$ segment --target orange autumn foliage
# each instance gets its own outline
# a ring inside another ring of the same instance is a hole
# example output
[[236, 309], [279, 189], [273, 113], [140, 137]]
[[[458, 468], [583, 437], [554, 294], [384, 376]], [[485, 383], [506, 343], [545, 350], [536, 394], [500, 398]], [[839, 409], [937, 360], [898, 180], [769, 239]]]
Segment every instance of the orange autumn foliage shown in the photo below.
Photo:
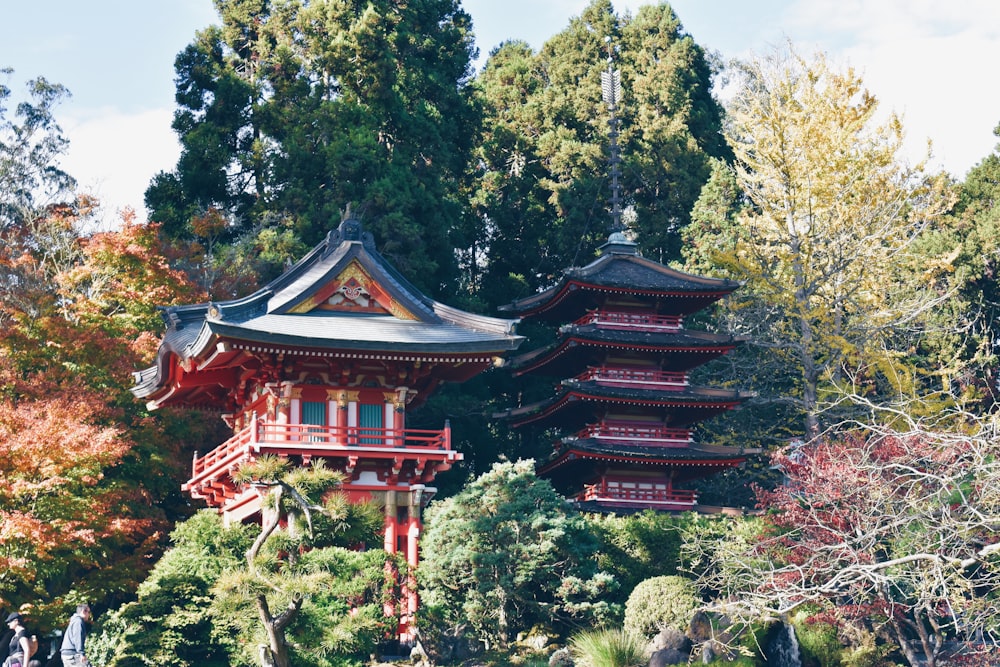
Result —
[[188, 416], [183, 423], [169, 413], [151, 415], [130, 395], [131, 373], [150, 363], [162, 324], [156, 307], [199, 298], [201, 293], [163, 258], [156, 225], [137, 225], [131, 212], [125, 212], [120, 229], [86, 235], [78, 231], [86, 226], [89, 208], [86, 201], [77, 206], [59, 206], [27, 228], [4, 229], [0, 239], [0, 609], [32, 604], [34, 621], [44, 627], [61, 616], [67, 602], [109, 600], [133, 590], [162, 548], [173, 519], [164, 499], [176, 495], [186, 469], [175, 434], [197, 438], [199, 424]]

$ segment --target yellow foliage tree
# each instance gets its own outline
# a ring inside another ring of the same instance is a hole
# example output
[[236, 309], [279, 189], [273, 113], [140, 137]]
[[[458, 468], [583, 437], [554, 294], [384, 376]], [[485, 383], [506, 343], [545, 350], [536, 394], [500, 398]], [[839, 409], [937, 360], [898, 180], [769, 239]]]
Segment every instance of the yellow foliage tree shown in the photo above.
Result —
[[743, 308], [743, 320], [756, 318], [763, 327], [753, 333], [756, 341], [771, 348], [781, 363], [796, 370], [797, 401], [805, 417], [806, 436], [819, 434], [824, 390], [851, 381], [854, 385], [877, 382], [903, 393], [915, 391], [912, 376], [901, 363], [901, 333], [915, 326], [939, 296], [922, 287], [920, 271], [911, 249], [921, 232], [947, 209], [950, 200], [944, 176], [927, 176], [923, 162], [910, 166], [902, 156], [904, 135], [901, 120], [893, 113], [880, 120], [877, 101], [853, 69], [837, 71], [821, 53], [807, 60], [789, 46], [739, 64], [736, 70], [738, 85], [728, 107], [726, 138], [734, 152], [736, 181], [747, 201], [722, 261], [732, 273], [749, 282], [745, 295], [758, 308]]

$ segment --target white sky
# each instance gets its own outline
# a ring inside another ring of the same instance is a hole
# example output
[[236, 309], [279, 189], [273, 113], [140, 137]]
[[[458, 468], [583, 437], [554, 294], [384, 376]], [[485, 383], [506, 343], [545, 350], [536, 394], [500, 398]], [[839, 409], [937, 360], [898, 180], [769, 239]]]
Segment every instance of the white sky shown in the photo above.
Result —
[[[1000, 123], [1000, 89], [994, 76], [1000, 57], [1000, 2], [985, 0], [675, 0], [671, 3], [685, 28], [699, 44], [727, 59], [764, 51], [788, 37], [804, 54], [823, 49], [835, 63], [855, 66], [884, 108], [902, 114], [912, 160], [920, 157], [928, 139], [934, 143], [933, 166], [945, 168], [958, 178], [994, 150], [997, 140], [991, 130]], [[10, 84], [18, 93], [28, 79], [39, 76], [68, 87], [74, 96], [55, 111], [72, 145], [62, 164], [81, 184], [105, 201], [107, 219], [116, 219], [116, 209], [131, 205], [143, 220], [143, 193], [154, 173], [173, 169], [180, 149], [169, 125], [174, 111], [173, 60], [198, 30], [218, 20], [211, 0], [45, 0], [0, 0], [0, 66], [16, 70]], [[463, 0], [473, 20], [482, 59], [504, 39], [524, 39], [537, 49], [586, 7], [589, 0]], [[615, 0], [616, 11], [634, 10], [649, 1]]]

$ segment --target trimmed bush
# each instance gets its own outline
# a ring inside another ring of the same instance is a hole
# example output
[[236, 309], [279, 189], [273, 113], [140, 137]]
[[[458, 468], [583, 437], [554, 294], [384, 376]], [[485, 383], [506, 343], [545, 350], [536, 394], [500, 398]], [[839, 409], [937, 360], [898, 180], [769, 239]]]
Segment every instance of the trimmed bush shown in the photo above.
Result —
[[697, 589], [691, 581], [682, 577], [670, 575], [654, 577], [640, 582], [634, 589], [626, 602], [624, 627], [626, 631], [650, 639], [665, 627], [672, 627], [685, 632], [696, 610], [702, 605]]

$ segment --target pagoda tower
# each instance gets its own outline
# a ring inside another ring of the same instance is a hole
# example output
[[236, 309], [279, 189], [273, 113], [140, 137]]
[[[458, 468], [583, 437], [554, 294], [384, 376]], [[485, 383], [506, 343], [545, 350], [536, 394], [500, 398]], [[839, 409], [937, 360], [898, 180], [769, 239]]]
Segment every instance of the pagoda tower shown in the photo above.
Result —
[[612, 232], [596, 260], [581, 268], [567, 268], [554, 286], [500, 308], [520, 319], [560, 325], [555, 343], [509, 360], [514, 376], [534, 375], [556, 383], [554, 395], [542, 401], [520, 406], [503, 414], [513, 427], [545, 437], [555, 433], [552, 457], [538, 465], [538, 473], [585, 510], [625, 513], [644, 510], [681, 511], [698, 509], [696, 491], [687, 488], [690, 482], [745, 463], [747, 451], [695, 443], [691, 431], [702, 421], [737, 407], [749, 395], [726, 389], [690, 385], [690, 371], [733, 350], [742, 341], [732, 336], [685, 329], [684, 319], [734, 292], [739, 283], [687, 274], [642, 257], [623, 231], [616, 109], [621, 98], [620, 75], [609, 56], [607, 71], [602, 72], [602, 93], [609, 110]]
[[[428, 298], [382, 258], [357, 220], [348, 219], [286, 273], [247, 297], [235, 300], [169, 307], [163, 313], [167, 325], [154, 366], [136, 373], [133, 392], [153, 409], [165, 406], [219, 411], [234, 435], [210, 452], [194, 458], [191, 476], [182, 489], [218, 509], [228, 523], [260, 519], [261, 497], [254, 488], [240, 488], [230, 476], [240, 466], [268, 453], [306, 465], [317, 456], [347, 477], [342, 489], [352, 502], [375, 501], [384, 508], [384, 549], [404, 555], [411, 566], [417, 566], [422, 510], [434, 494], [433, 479], [463, 457], [452, 449], [448, 423], [435, 431], [407, 428], [406, 413], [423, 404], [441, 382], [463, 382], [497, 362], [499, 356], [517, 348], [523, 338], [514, 334], [514, 322], [460, 311]], [[409, 590], [404, 626], [416, 610], [416, 592]]]
[[582, 509], [626, 513], [645, 509], [680, 511], [697, 509], [697, 495], [684, 484], [745, 463], [746, 453], [730, 447], [696, 444], [691, 431], [700, 422], [738, 406], [748, 395], [734, 390], [690, 385], [690, 371], [733, 350], [742, 341], [732, 336], [685, 329], [684, 318], [705, 308], [736, 289], [737, 283], [686, 274], [639, 256], [636, 245], [614, 232], [599, 258], [585, 267], [566, 269], [558, 282], [542, 292], [500, 308], [526, 320], [561, 324], [555, 343], [515, 357], [508, 362], [514, 375], [562, 379], [551, 397], [503, 413], [513, 427], [542, 433], [557, 432], [553, 454], [537, 471]]

